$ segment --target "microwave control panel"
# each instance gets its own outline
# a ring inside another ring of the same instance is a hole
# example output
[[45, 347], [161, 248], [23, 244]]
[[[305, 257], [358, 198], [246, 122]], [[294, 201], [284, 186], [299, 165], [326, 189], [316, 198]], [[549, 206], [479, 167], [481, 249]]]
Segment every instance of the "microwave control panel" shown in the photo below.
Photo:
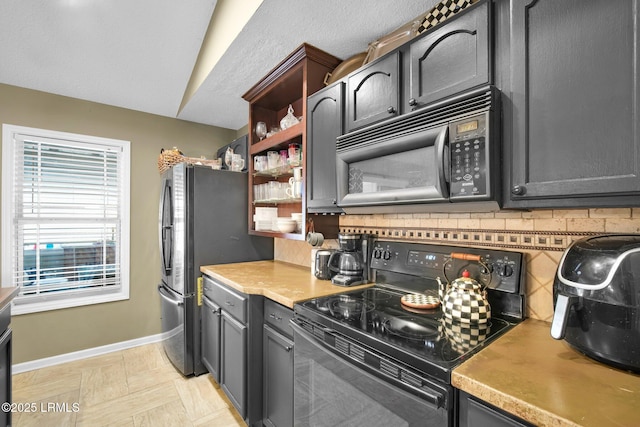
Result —
[[475, 198], [488, 195], [489, 157], [487, 117], [489, 113], [485, 113], [460, 120], [454, 121], [449, 124], [449, 149], [451, 170], [450, 175], [450, 195], [451, 199], [470, 198]]

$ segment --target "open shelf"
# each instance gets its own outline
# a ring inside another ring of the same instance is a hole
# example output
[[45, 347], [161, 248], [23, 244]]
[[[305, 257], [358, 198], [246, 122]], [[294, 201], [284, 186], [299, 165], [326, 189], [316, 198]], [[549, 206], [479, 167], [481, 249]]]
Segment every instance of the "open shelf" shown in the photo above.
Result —
[[[324, 78], [327, 72], [331, 72], [341, 61], [333, 56], [307, 44], [302, 44], [242, 96], [249, 104], [249, 157], [247, 166], [249, 171], [249, 234], [299, 240], [304, 240], [307, 230], [291, 233], [284, 233], [266, 230], [255, 230], [253, 219], [257, 206], [277, 206], [279, 218], [289, 216], [293, 213], [302, 213], [303, 224], [307, 223], [305, 190], [303, 186], [302, 198], [254, 200], [254, 185], [260, 185], [272, 181], [284, 182], [291, 176], [293, 167], [302, 167], [302, 182], [306, 183], [306, 135], [307, 97], [324, 86]], [[287, 150], [291, 143], [299, 144], [302, 158], [299, 166], [288, 165], [283, 167], [259, 171], [255, 171], [255, 156], [265, 155], [270, 151]], [[256, 123], [261, 121], [267, 125], [267, 130], [280, 126], [280, 122], [287, 115], [290, 104], [300, 122], [261, 140], [255, 134]], [[337, 235], [337, 217], [334, 228]]]

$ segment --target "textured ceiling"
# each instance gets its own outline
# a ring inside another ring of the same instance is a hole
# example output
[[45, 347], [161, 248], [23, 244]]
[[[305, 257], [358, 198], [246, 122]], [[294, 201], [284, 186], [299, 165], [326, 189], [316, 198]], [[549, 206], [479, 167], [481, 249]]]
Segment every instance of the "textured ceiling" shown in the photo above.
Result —
[[55, 0], [43, 1], [1, 0], [0, 8], [0, 83], [23, 87], [145, 112], [238, 130], [247, 123], [248, 106], [241, 96], [301, 43], [306, 42], [343, 59], [365, 50], [368, 44], [431, 8], [436, 0], [401, 0], [393, 2], [382, 0], [264, 0], [181, 111], [180, 106], [216, 4], [216, 0]]

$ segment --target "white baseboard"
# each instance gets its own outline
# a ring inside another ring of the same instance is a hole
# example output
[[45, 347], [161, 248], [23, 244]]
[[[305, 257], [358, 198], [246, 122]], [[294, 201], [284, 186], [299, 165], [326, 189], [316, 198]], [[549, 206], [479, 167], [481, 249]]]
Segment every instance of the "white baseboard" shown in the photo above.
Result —
[[16, 374], [42, 368], [105, 354], [134, 347], [161, 341], [163, 338], [163, 334], [149, 336], [135, 339], [92, 348], [64, 354], [45, 358], [16, 364], [12, 365], [12, 374]]

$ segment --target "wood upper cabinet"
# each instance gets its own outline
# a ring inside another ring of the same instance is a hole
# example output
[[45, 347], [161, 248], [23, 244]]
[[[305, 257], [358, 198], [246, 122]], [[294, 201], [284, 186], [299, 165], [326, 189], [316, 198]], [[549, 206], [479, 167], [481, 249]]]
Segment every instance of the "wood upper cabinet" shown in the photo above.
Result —
[[307, 161], [307, 212], [324, 213], [341, 213], [342, 209], [337, 206], [336, 161], [336, 138], [343, 133], [343, 109], [344, 83], [340, 81], [317, 92], [309, 97], [307, 109], [308, 114], [307, 123], [308, 144], [307, 149], [308, 156]]
[[407, 81], [404, 85], [405, 89], [405, 100], [402, 111], [408, 111], [474, 87], [492, 83], [491, 64], [491, 2], [483, 1], [451, 18], [431, 31], [409, 43], [406, 48], [408, 52], [407, 59], [409, 63]]
[[507, 207], [526, 207], [639, 205], [640, 188], [640, 141], [638, 131], [640, 120], [640, 95], [638, 83], [640, 38], [638, 32], [638, 1], [512, 0], [509, 8], [503, 8], [510, 21], [509, 75], [503, 77], [512, 87], [504, 93], [511, 98], [506, 106], [511, 106], [512, 128], [505, 127], [506, 146], [511, 150], [510, 183], [505, 190]]
[[350, 132], [358, 128], [395, 116], [399, 115], [400, 77], [400, 51], [395, 52], [384, 56], [354, 72], [347, 77], [346, 124], [346, 131]]
[[[306, 237], [306, 226], [312, 219], [315, 231], [324, 233], [325, 237], [332, 238], [337, 237], [338, 225], [338, 218], [334, 216], [311, 216], [307, 214], [306, 195], [307, 173], [305, 163], [309, 155], [307, 147], [307, 97], [324, 87], [324, 80], [326, 73], [331, 71], [340, 63], [339, 59], [308, 44], [302, 44], [242, 96], [249, 104], [249, 157], [248, 161], [249, 183], [249, 222], [248, 226], [250, 234], [301, 240]], [[302, 227], [290, 233], [284, 233], [271, 229], [257, 229], [254, 217], [256, 207], [276, 207], [278, 217], [290, 217], [292, 213], [302, 213]], [[299, 147], [302, 154], [301, 163], [285, 162], [276, 167], [263, 170], [256, 170], [256, 156], [267, 156], [267, 152], [287, 153], [290, 145]], [[302, 166], [302, 193], [294, 196], [281, 194], [274, 197], [273, 190], [266, 196], [262, 193], [258, 196], [256, 190], [259, 186], [286, 187], [293, 174], [293, 167]], [[290, 105], [293, 109], [295, 117], [300, 119], [299, 123], [285, 129], [279, 130], [281, 120], [286, 116]], [[256, 122], [265, 122], [268, 130], [275, 128], [275, 132], [263, 139], [258, 138], [255, 132]]]

